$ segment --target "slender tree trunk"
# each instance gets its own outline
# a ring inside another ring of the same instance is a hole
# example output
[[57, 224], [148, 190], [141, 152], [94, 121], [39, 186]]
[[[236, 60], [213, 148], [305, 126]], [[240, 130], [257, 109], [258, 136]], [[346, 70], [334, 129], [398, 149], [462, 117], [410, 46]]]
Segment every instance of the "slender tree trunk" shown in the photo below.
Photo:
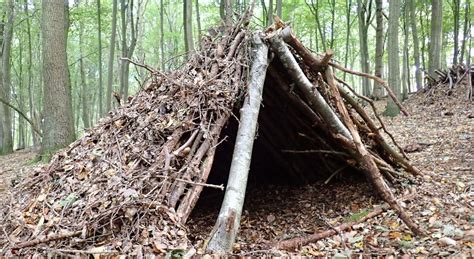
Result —
[[224, 0], [225, 18], [225, 24], [229, 27], [231, 27], [233, 24], [233, 5], [232, 0]]
[[277, 16], [281, 18], [282, 16], [282, 0], [276, 0], [276, 6]]
[[98, 38], [98, 63], [99, 83], [99, 105], [98, 103], [99, 108], [98, 111], [99, 117], [104, 115], [103, 108], [103, 74], [102, 69], [103, 71], [102, 64], [102, 42], [101, 21], [101, 5], [100, 0], [97, 0], [97, 8]]
[[455, 64], [457, 64], [458, 60], [459, 46], [459, 31], [460, 11], [460, 0], [453, 0], [453, 6], [454, 26], [454, 50], [452, 63]]
[[[398, 32], [400, 12], [400, 0], [391, 0], [389, 4], [389, 11], [388, 34], [388, 40], [387, 44], [388, 54], [388, 70], [389, 74], [388, 78], [388, 82], [396, 96], [399, 101], [401, 99], [400, 78], [399, 57], [398, 36]], [[400, 111], [398, 107], [390, 97], [384, 114], [388, 116], [394, 116], [399, 115]]]
[[[311, 4], [309, 3], [307, 3], [307, 4], [315, 19], [316, 25], [316, 27], [320, 35], [321, 43], [323, 47], [323, 49], [325, 52], [327, 48], [326, 47], [327, 45], [325, 35], [323, 32], [319, 17], [319, 2], [320, 1], [316, 0], [317, 1], [311, 0]], [[318, 46], [317, 33], [316, 35], [316, 51], [320, 51], [318, 50]]]
[[[11, 92], [16, 92], [18, 99], [18, 107], [20, 111], [24, 114], [25, 108], [26, 102], [25, 104], [24, 91], [24, 85], [23, 58], [23, 54], [24, 46], [22, 41], [19, 41], [17, 47], [18, 51], [17, 72], [17, 85], [16, 89]], [[18, 117], [18, 130], [16, 135], [18, 139], [17, 140], [17, 149], [25, 149], [25, 139], [26, 135], [25, 128], [25, 120], [20, 114]], [[13, 114], [13, 122], [15, 118], [15, 114]], [[18, 37], [21, 38], [23, 35], [20, 34]], [[13, 136], [15, 136], [15, 131], [13, 130]], [[14, 129], [15, 124], [13, 124], [13, 128]]]
[[164, 9], [163, 0], [160, 0], [160, 41], [161, 63], [161, 67], [162, 71], [164, 71], [166, 70], [165, 65], [165, 61], [164, 42]]
[[[141, 5], [142, 1], [138, 0], [136, 8], [134, 5], [134, 1], [130, 1], [128, 8], [128, 15], [129, 19], [128, 23], [130, 23], [130, 45], [126, 41], [124, 46], [125, 50], [124, 54], [126, 58], [131, 59], [133, 55], [136, 46], [138, 34]], [[121, 63], [124, 67], [123, 76], [123, 87], [122, 98], [124, 103], [128, 101], [129, 85], [129, 75], [130, 63], [125, 60]], [[134, 9], [136, 9], [137, 15], [134, 15]]]
[[421, 31], [421, 56], [422, 66], [425, 71], [427, 69], [426, 60], [426, 48], [427, 50], [426, 41], [426, 36], [424, 28], [426, 24], [423, 23], [424, 18], [423, 17], [423, 12], [421, 9], [419, 19], [421, 27], [419, 28], [421, 28], [420, 33]]
[[221, 20], [224, 21], [226, 20], [225, 9], [225, 1], [227, 0], [220, 0], [219, 5], [219, 12]]
[[[382, 77], [383, 67], [384, 40], [383, 17], [382, 9], [383, 5], [382, 4], [382, 0], [376, 0], [376, 38], [375, 61], [375, 70], [374, 72], [377, 77]], [[375, 100], [381, 99], [383, 92], [383, 86], [376, 82], [374, 84], [372, 96]]]
[[437, 69], [441, 68], [442, 36], [442, 0], [432, 0], [431, 21], [431, 31], [429, 49], [429, 70], [428, 68], [429, 73], [433, 78], [437, 78], [437, 75], [433, 72]]
[[[351, 21], [351, 16], [352, 0], [346, 0], [346, 35], [345, 52], [344, 65], [346, 68], [348, 64], [349, 50], [349, 41], [350, 37]], [[346, 78], [347, 73], [344, 73], [343, 78], [345, 82]]]
[[[28, 44], [28, 67], [27, 65], [28, 73], [28, 94], [29, 112], [29, 116], [32, 121], [37, 121], [35, 113], [35, 106], [33, 100], [33, 73], [32, 66], [33, 62], [32, 55], [32, 41], [31, 30], [30, 19], [26, 19], [27, 32]], [[39, 137], [37, 133], [32, 128], [31, 130], [32, 134], [33, 146], [39, 146]], [[24, 11], [26, 16], [29, 16], [28, 4], [28, 0], [24, 0]]]
[[188, 58], [192, 57], [192, 52], [194, 52], [193, 36], [192, 23], [192, 0], [183, 0], [183, 10], [184, 16], [183, 14], [184, 22], [183, 20], [184, 28], [184, 32], [185, 50], [188, 54]]
[[408, 8], [407, 3], [405, 2], [403, 10], [403, 29], [404, 35], [403, 52], [403, 56], [402, 63], [403, 61], [402, 70], [403, 68], [402, 75], [402, 93], [401, 100], [404, 100], [408, 98], [408, 94], [410, 90], [410, 83], [409, 81], [410, 77], [408, 60], [409, 50], [408, 39], [409, 39], [408, 35], [409, 35], [407, 18]]
[[107, 112], [111, 110], [112, 106], [112, 101], [113, 81], [113, 69], [115, 57], [114, 58], [115, 53], [116, 31], [117, 31], [116, 26], [117, 28], [117, 0], [113, 0], [112, 15], [112, 30], [110, 39], [109, 50], [108, 71], [106, 99], [106, 110]]
[[200, 43], [202, 36], [201, 20], [200, 16], [199, 5], [199, 0], [195, 0], [196, 16], [197, 27], [198, 31], [199, 43]]
[[[128, 3], [127, 5], [127, 0], [121, 0], [120, 14], [121, 20], [121, 57], [126, 57], [128, 56], [127, 35], [127, 13], [126, 15]], [[128, 75], [126, 75], [126, 66], [128, 65], [128, 61], [124, 60], [120, 60], [120, 73], [119, 77], [120, 87], [120, 95], [123, 102], [125, 102], [127, 97], [125, 91], [125, 85], [127, 81], [128, 83]]]
[[[12, 101], [11, 100], [11, 48], [13, 32], [14, 12], [14, 5], [13, 0], [6, 0], [5, 4], [6, 8], [6, 14], [7, 20], [4, 28], [3, 35], [2, 65], [2, 73], [3, 77], [2, 84], [2, 98], [8, 102]], [[13, 152], [13, 143], [12, 120], [11, 108], [4, 104], [2, 104], [3, 115], [1, 119], [2, 121], [3, 140], [1, 153], [8, 154]]]
[[273, 0], [269, 0], [269, 3], [267, 9], [267, 26], [271, 26], [269, 25], [273, 24]]
[[336, 2], [337, 1], [333, 0], [331, 2], [331, 25], [330, 42], [330, 49], [334, 49], [334, 33], [335, 15]]
[[42, 46], [43, 62], [44, 85], [43, 112], [44, 120], [43, 125], [43, 140], [41, 153], [44, 159], [49, 159], [50, 156], [56, 149], [64, 147], [74, 140], [75, 136], [71, 97], [71, 88], [70, 84], [67, 57], [67, 35], [69, 22], [68, 21], [68, 10], [67, 3], [62, 0], [51, 0], [42, 2], [42, 34], [43, 42]]
[[470, 18], [470, 2], [468, 1], [466, 1], [465, 6], [464, 19], [463, 38], [461, 49], [460, 58], [459, 64], [464, 62], [464, 56], [466, 52], [466, 48], [467, 44], [466, 43], [469, 39], [470, 21], [469, 16]]
[[411, 1], [407, 1], [409, 9], [410, 22], [411, 26], [413, 41], [413, 55], [415, 66], [415, 71], [416, 87], [417, 91], [421, 90], [423, 88], [422, 75], [420, 64], [420, 50], [418, 34], [417, 29], [417, 23], [415, 13], [415, 0], [409, 0]]
[[80, 75], [81, 81], [80, 79], [81, 85], [80, 93], [81, 99], [82, 117], [83, 127], [85, 128], [89, 128], [90, 126], [89, 115], [89, 97], [90, 99], [89, 90], [87, 84], [87, 82], [84, 64], [84, 52], [83, 48], [84, 44], [83, 39], [83, 35], [84, 27], [82, 23], [80, 23], [79, 34], [79, 46], [80, 56], [79, 65]]
[[[370, 73], [369, 70], [369, 63], [368, 40], [368, 29], [369, 23], [368, 19], [370, 18], [369, 11], [370, 6], [367, 6], [367, 1], [358, 0], [357, 11], [358, 11], [359, 31], [359, 42], [360, 52], [359, 56], [360, 64], [362, 72], [366, 73]], [[367, 97], [370, 93], [370, 80], [367, 78], [362, 78], [362, 94]]]

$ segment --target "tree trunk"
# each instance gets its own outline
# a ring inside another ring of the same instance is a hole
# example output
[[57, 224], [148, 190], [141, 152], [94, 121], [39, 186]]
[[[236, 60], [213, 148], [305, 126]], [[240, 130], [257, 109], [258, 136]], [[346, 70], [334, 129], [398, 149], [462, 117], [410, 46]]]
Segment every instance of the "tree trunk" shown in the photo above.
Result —
[[277, 16], [281, 18], [282, 18], [282, 0], [276, 0], [276, 8]]
[[112, 107], [112, 102], [113, 80], [113, 69], [115, 57], [114, 58], [115, 52], [115, 48], [117, 20], [117, 0], [113, 0], [112, 15], [112, 28], [109, 47], [108, 73], [107, 89], [106, 96], [106, 112], [110, 111]]
[[269, 0], [269, 3], [267, 9], [267, 26], [271, 26], [269, 25], [273, 24], [273, 0]]
[[415, 0], [407, 1], [408, 5], [409, 3], [409, 14], [413, 40], [413, 51], [414, 49], [413, 55], [415, 66], [415, 71], [416, 87], [417, 91], [421, 90], [423, 87], [421, 66], [420, 63], [420, 50], [418, 34], [417, 29], [417, 23], [415, 13]]
[[[6, 8], [6, 14], [7, 20], [4, 28], [3, 35], [2, 68], [2, 73], [3, 77], [2, 82], [2, 98], [8, 102], [12, 101], [11, 100], [11, 49], [13, 32], [14, 6], [13, 0], [8, 0], [5, 2]], [[9, 107], [4, 104], [2, 104], [3, 115], [1, 119], [2, 121], [3, 140], [1, 153], [8, 154], [13, 152], [13, 144], [12, 121], [12, 116], [10, 107]]]
[[268, 63], [268, 48], [257, 35], [254, 35], [255, 58], [253, 62], [250, 74], [249, 91], [241, 110], [240, 123], [235, 143], [233, 156], [226, 191], [220, 212], [216, 223], [210, 235], [210, 239], [207, 248], [208, 251], [215, 253], [224, 254], [231, 251], [240, 225], [240, 220], [245, 197], [248, 175], [252, 154], [253, 145], [257, 130], [257, 122], [262, 99], [262, 94]]
[[[359, 30], [359, 40], [360, 54], [359, 59], [362, 72], [366, 73], [370, 73], [369, 70], [369, 62], [368, 39], [368, 29], [369, 23], [368, 19], [370, 18], [369, 11], [371, 6], [367, 7], [367, 1], [358, 0], [357, 10], [358, 14]], [[368, 78], [362, 78], [362, 94], [367, 97], [370, 93], [370, 82]]]
[[103, 86], [102, 57], [102, 43], [101, 22], [101, 7], [100, 0], [97, 0], [97, 8], [98, 38], [98, 63], [99, 83], [99, 105], [98, 103], [99, 108], [98, 111], [99, 117], [104, 115], [103, 108]]
[[184, 19], [183, 24], [184, 22], [184, 32], [185, 50], [188, 54], [188, 58], [192, 57], [192, 53], [194, 50], [193, 38], [192, 23], [192, 0], [183, 0], [183, 7], [184, 13], [183, 17]]
[[[17, 75], [17, 85], [16, 89], [12, 89], [12, 92], [16, 93], [17, 97], [19, 111], [24, 115], [25, 108], [24, 85], [23, 58], [23, 54], [24, 46], [22, 41], [20, 41], [17, 46], [18, 52], [18, 57], [16, 73]], [[18, 122], [17, 141], [16, 145], [17, 149], [25, 149], [25, 140], [26, 136], [25, 127], [25, 120], [20, 114], [18, 117]], [[15, 131], [13, 130], [12, 136], [15, 136]], [[13, 113], [13, 121], [16, 119]], [[13, 129], [15, 124], [13, 122]]]
[[[345, 48], [344, 67], [347, 67], [348, 63], [349, 51], [349, 41], [351, 25], [351, 14], [352, 0], [346, 0], [346, 35]], [[346, 77], [347, 73], [344, 73], [343, 76], [344, 82], [346, 79]]]
[[[424, 18], [422, 17], [424, 16], [423, 11], [420, 11], [419, 21], [421, 26], [420, 25], [421, 31], [420, 29], [421, 37], [421, 63], [424, 70], [428, 69], [427, 68], [426, 61], [426, 53], [427, 49], [426, 42], [426, 36], [424, 28], [426, 24], [423, 23]], [[427, 15], [426, 12], [425, 15]]]
[[[389, 4], [389, 11], [388, 34], [388, 40], [387, 44], [388, 54], [388, 70], [389, 74], [388, 78], [388, 82], [397, 99], [401, 100], [400, 78], [398, 38], [398, 32], [400, 12], [400, 0], [391, 0]], [[399, 107], [395, 104], [393, 100], [389, 99], [386, 109], [384, 114], [388, 116], [394, 116], [399, 115], [400, 111]]]
[[164, 9], [163, 0], [160, 0], [160, 48], [161, 58], [160, 56], [161, 63], [161, 67], [162, 71], [164, 71], [166, 70], [165, 65], [165, 61], [164, 42]]
[[220, 0], [219, 3], [219, 12], [221, 20], [224, 21], [226, 20], [225, 9], [225, 1], [227, 0]]
[[452, 64], [456, 65], [458, 61], [459, 47], [459, 30], [460, 10], [460, 0], [453, 0], [453, 4], [454, 28], [454, 48]]
[[[383, 17], [382, 9], [383, 5], [382, 4], [382, 0], [376, 0], [376, 39], [375, 62], [375, 72], [374, 70], [375, 75], [381, 78], [382, 77], [383, 67], [384, 40]], [[382, 86], [379, 83], [375, 82], [372, 94], [372, 96], [375, 100], [379, 100], [382, 96], [383, 92]]]
[[[319, 32], [321, 40], [321, 43], [323, 47], [323, 50], [326, 51], [326, 44], [325, 33], [323, 33], [322, 27], [320, 23], [319, 14], [319, 1], [317, 0], [315, 2], [311, 1], [311, 3], [306, 2], [306, 3], [309, 8], [315, 19], [316, 26], [317, 30], [317, 32]], [[318, 39], [317, 34], [319, 33], [316, 33], [315, 38], [316, 38], [315, 43], [316, 41], [316, 51], [319, 51], [318, 46]]]
[[402, 72], [402, 93], [400, 101], [401, 100], [405, 100], [408, 98], [408, 94], [410, 90], [410, 81], [409, 83], [410, 77], [408, 59], [409, 51], [408, 38], [409, 30], [408, 32], [407, 12], [408, 14], [407, 7], [407, 3], [404, 4], [403, 17], [403, 28], [404, 36], [403, 53], [403, 57], [402, 61], [403, 63], [402, 67], [403, 71]]
[[331, 2], [331, 26], [330, 43], [330, 49], [333, 50], [334, 48], [334, 32], [335, 16], [336, 2], [337, 1], [333, 0]]
[[[127, 10], [128, 4], [126, 0], [121, 0], [120, 14], [121, 20], [121, 57], [126, 57], [128, 56], [127, 51], [128, 53], [127, 47], [128, 49], [127, 42], [127, 16], [126, 12]], [[126, 86], [125, 85], [127, 81], [128, 83], [128, 75], [126, 75], [126, 66], [128, 65], [128, 61], [126, 60], [121, 60], [120, 63], [120, 72], [119, 76], [120, 90], [120, 96], [122, 101], [125, 102], [127, 97], [126, 90], [125, 91]]]
[[90, 127], [89, 112], [89, 101], [90, 97], [89, 94], [89, 90], [87, 86], [87, 82], [84, 64], [84, 52], [83, 48], [84, 44], [83, 39], [83, 35], [84, 27], [82, 23], [80, 23], [79, 34], [79, 45], [80, 57], [79, 64], [81, 88], [80, 90], [81, 92], [80, 97], [81, 95], [81, 102], [82, 118], [83, 126], [85, 129]]
[[437, 75], [433, 72], [437, 69], [441, 68], [442, 36], [442, 0], [432, 0], [431, 21], [431, 31], [429, 49], [429, 67], [428, 72], [433, 78], [437, 78]]
[[202, 34], [201, 21], [199, 7], [199, 0], [195, 0], [196, 16], [196, 20], [198, 32], [199, 42], [199, 44], [202, 38]]
[[[470, 18], [469, 20], [470, 14], [470, 5], [469, 1], [466, 1], [465, 5], [464, 22], [463, 35], [463, 39], [461, 48], [460, 59], [459, 63], [461, 63], [461, 65], [464, 61], [464, 56], [466, 52], [466, 48], [467, 44], [465, 43], [469, 40], [470, 28]], [[468, 55], [468, 61], [470, 57]]]
[[74, 140], [75, 136], [71, 97], [71, 88], [70, 84], [67, 57], [67, 53], [68, 11], [67, 3], [62, 0], [50, 0], [42, 2], [42, 31], [43, 45], [42, 43], [44, 85], [43, 110], [44, 120], [43, 125], [43, 139], [41, 153], [44, 159], [49, 159], [49, 157], [56, 149], [64, 147]]
[[225, 19], [225, 24], [229, 27], [231, 27], [233, 24], [233, 9], [232, 0], [224, 0]]
[[[35, 117], [35, 106], [33, 100], [33, 73], [32, 66], [33, 62], [32, 53], [32, 47], [31, 30], [30, 19], [26, 19], [27, 32], [28, 44], [28, 67], [27, 65], [28, 73], [28, 93], [29, 111], [29, 115], [32, 121], [37, 121]], [[32, 125], [31, 128], [33, 144], [35, 147], [39, 145], [39, 136], [34, 130]], [[26, 16], [29, 17], [28, 4], [28, 0], [24, 0], [24, 11]]]

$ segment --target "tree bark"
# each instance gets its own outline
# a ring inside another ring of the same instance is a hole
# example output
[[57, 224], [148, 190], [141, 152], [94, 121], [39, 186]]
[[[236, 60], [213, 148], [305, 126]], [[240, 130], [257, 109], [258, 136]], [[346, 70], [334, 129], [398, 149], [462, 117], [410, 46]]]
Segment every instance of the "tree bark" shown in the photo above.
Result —
[[[13, 0], [8, 0], [5, 2], [6, 8], [6, 14], [7, 20], [4, 28], [3, 35], [2, 65], [2, 96], [6, 101], [10, 102], [11, 96], [11, 51], [14, 21], [14, 5]], [[3, 105], [2, 109], [3, 111], [2, 118], [2, 125], [3, 137], [2, 150], [0, 150], [0, 153], [8, 154], [13, 152], [13, 143], [12, 120], [12, 116], [10, 107]]]
[[90, 100], [89, 89], [88, 89], [86, 76], [84, 64], [84, 52], [83, 48], [84, 44], [83, 39], [84, 26], [81, 21], [80, 23], [79, 34], [79, 49], [80, 55], [79, 66], [81, 86], [81, 95], [80, 93], [81, 99], [81, 108], [82, 114], [81, 119], [82, 117], [83, 126], [85, 129], [90, 127], [89, 112], [89, 105], [90, 107], [89, 100]]
[[[368, 39], [368, 31], [370, 15], [370, 6], [371, 5], [367, 6], [367, 0], [363, 1], [364, 0], [358, 0], [357, 10], [358, 14], [359, 41], [360, 54], [359, 59], [362, 72], [366, 73], [370, 73], [369, 70], [369, 62]], [[370, 94], [370, 90], [371, 86], [368, 78], [362, 78], [362, 92], [364, 96], [368, 96]]]
[[[382, 0], [376, 0], [376, 39], [375, 62], [375, 69], [374, 74], [379, 77], [382, 77], [383, 67], [384, 41], [383, 17], [383, 13], [382, 6], [383, 8]], [[375, 82], [373, 88], [372, 97], [376, 100], [381, 99], [383, 92], [382, 87], [379, 83]]]
[[282, 0], [276, 0], [276, 8], [277, 16], [281, 18], [282, 18]]
[[407, 7], [407, 3], [405, 3], [403, 9], [403, 29], [404, 35], [403, 52], [403, 56], [402, 63], [403, 61], [402, 70], [403, 68], [402, 75], [402, 93], [400, 101], [401, 100], [405, 100], [408, 98], [408, 94], [410, 91], [410, 77], [408, 60], [409, 50], [408, 39], [409, 41], [409, 31], [407, 19], [407, 12], [408, 14]]
[[320, 115], [333, 130], [338, 133], [349, 139], [352, 139], [350, 133], [332, 109], [317, 90], [313, 90], [314, 86], [308, 79], [303, 72], [292, 54], [278, 33], [269, 39], [273, 52], [278, 56], [283, 65], [287, 70], [290, 76], [297, 86], [302, 92], [311, 108]]
[[453, 0], [453, 6], [454, 26], [454, 47], [452, 64], [456, 65], [458, 61], [459, 47], [459, 30], [460, 10], [460, 0]]
[[420, 29], [421, 39], [421, 63], [424, 70], [426, 70], [428, 66], [425, 64], [427, 64], [426, 57], [427, 46], [426, 45], [426, 36], [424, 28], [427, 22], [427, 20], [425, 24], [423, 21], [424, 19], [423, 17], [428, 15], [421, 10], [420, 11], [419, 20], [421, 27], [420, 25], [421, 31]]
[[[388, 50], [388, 70], [389, 74], [388, 79], [389, 84], [395, 94], [396, 99], [401, 101], [400, 76], [400, 67], [398, 41], [398, 31], [400, 12], [400, 0], [391, 0], [389, 6], [388, 38], [387, 48]], [[395, 116], [399, 114], [400, 110], [393, 100], [389, 99], [386, 109], [384, 114], [388, 116]]]
[[106, 112], [110, 111], [112, 107], [112, 102], [113, 80], [113, 73], [115, 49], [116, 34], [117, 28], [116, 30], [117, 24], [117, 0], [113, 0], [112, 13], [112, 21], [111, 34], [109, 48], [108, 72], [107, 84], [106, 101]]
[[[464, 20], [463, 37], [462, 45], [461, 47], [460, 59], [459, 63], [461, 63], [461, 65], [464, 61], [464, 56], [466, 52], [466, 48], [467, 44], [465, 43], [469, 40], [470, 30], [470, 5], [468, 0], [465, 4]], [[468, 55], [468, 59], [469, 61], [469, 57]]]
[[219, 14], [222, 21], [225, 21], [225, 1], [227, 0], [220, 0], [219, 3]]
[[164, 9], [163, 0], [160, 0], [160, 51], [161, 55], [160, 57], [161, 63], [161, 67], [162, 71], [165, 71], [165, 62], [164, 43]]
[[102, 62], [102, 46], [101, 17], [101, 5], [100, 0], [97, 0], [97, 13], [98, 43], [98, 63], [99, 83], [99, 102], [98, 106], [99, 106], [98, 112], [99, 116], [100, 117], [104, 115], [103, 108], [103, 74], [102, 69], [103, 71]]
[[[345, 48], [344, 67], [347, 67], [348, 63], [349, 51], [349, 41], [351, 25], [351, 14], [352, 0], [346, 0], [346, 35]], [[344, 73], [343, 75], [343, 79], [346, 80], [346, 77], [347, 73]]]
[[333, 50], [334, 48], [334, 37], [335, 33], [334, 32], [335, 16], [336, 2], [335, 0], [331, 0], [331, 23], [330, 44], [330, 49]]
[[[121, 59], [120, 68], [120, 92], [122, 103], [126, 103], [128, 99], [129, 87], [129, 68], [130, 64], [128, 60], [132, 58], [136, 45], [139, 25], [140, 9], [141, 2], [137, 0], [137, 7], [134, 7], [134, 0], [127, 3], [123, 0], [122, 1], [121, 11], [122, 37], [122, 56], [128, 59]], [[134, 16], [134, 12], [135, 8], [137, 13], [136, 17]], [[130, 42], [128, 42], [128, 34], [130, 37]], [[128, 33], [128, 28], [130, 28], [130, 33]]]
[[[325, 33], [323, 33], [323, 32], [319, 17], [319, 7], [318, 0], [316, 0], [316, 2], [313, 1], [315, 0], [311, 0], [311, 4], [310, 4], [306, 2], [315, 19], [317, 30], [319, 32], [322, 46], [323, 46], [323, 50], [326, 51], [326, 42]], [[318, 46], [317, 33], [316, 36], [316, 51], [318, 51]]]
[[442, 0], [432, 0], [431, 21], [431, 31], [429, 49], [429, 67], [428, 71], [430, 76], [434, 78], [438, 77], [434, 72], [435, 70], [440, 68], [441, 66], [442, 39]]
[[43, 60], [43, 90], [44, 94], [43, 101], [43, 112], [44, 116], [43, 129], [43, 139], [41, 151], [43, 158], [49, 158], [52, 152], [69, 144], [75, 138], [70, 86], [67, 55], [68, 10], [67, 3], [62, 0], [42, 1], [42, 32], [43, 42], [42, 46]]
[[[127, 42], [127, 16], [126, 11], [127, 13], [127, 8], [130, 8], [129, 5], [126, 0], [121, 0], [120, 14], [121, 20], [121, 56], [124, 57], [128, 57], [127, 52], [128, 52], [127, 47], [128, 49]], [[126, 60], [121, 60], [120, 63], [120, 72], [119, 79], [120, 87], [120, 91], [121, 101], [122, 99], [124, 103], [125, 102], [127, 97], [126, 88], [125, 84], [128, 83], [128, 75], [126, 75], [126, 66], [128, 65], [128, 61]]]
[[199, 42], [200, 42], [202, 38], [202, 34], [201, 21], [199, 7], [199, 0], [195, 0], [196, 16], [196, 20], [198, 32]]
[[258, 117], [262, 99], [262, 94], [268, 63], [268, 48], [261, 40], [258, 35], [254, 35], [255, 55], [250, 74], [249, 91], [241, 110], [241, 114], [240, 123], [235, 143], [233, 156], [226, 190], [223, 203], [216, 223], [211, 233], [209, 242], [207, 248], [208, 251], [221, 254], [231, 252], [240, 224], [240, 219], [244, 202], [246, 188], [252, 153], [252, 149], [256, 134]]
[[184, 26], [184, 32], [185, 50], [188, 54], [188, 58], [192, 57], [192, 53], [194, 50], [193, 38], [192, 25], [192, 0], [183, 0], [183, 4], [184, 16], [183, 14], [184, 22], [183, 20]]
[[223, 0], [224, 2], [225, 18], [225, 22], [226, 26], [231, 27], [233, 24], [233, 9], [232, 0]]
[[269, 3], [267, 9], [267, 26], [271, 26], [269, 25], [273, 24], [273, 0], [269, 0]]
[[415, 13], [415, 0], [410, 0], [412, 1], [407, 1], [409, 5], [409, 12], [411, 28], [413, 40], [413, 55], [415, 66], [415, 71], [416, 87], [417, 91], [421, 90], [423, 88], [422, 75], [420, 60], [420, 50], [418, 34], [417, 27], [417, 23]]

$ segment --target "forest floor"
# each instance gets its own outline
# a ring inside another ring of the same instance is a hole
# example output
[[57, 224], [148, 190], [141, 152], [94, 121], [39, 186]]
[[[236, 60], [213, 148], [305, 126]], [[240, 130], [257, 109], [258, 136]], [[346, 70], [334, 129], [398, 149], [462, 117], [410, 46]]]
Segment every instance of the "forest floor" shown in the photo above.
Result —
[[[472, 103], [460, 101], [456, 98], [446, 98], [446, 101], [424, 105], [422, 96], [413, 96], [405, 104], [411, 115], [410, 117], [399, 116], [391, 119], [385, 118], [386, 124], [401, 145], [411, 151], [408, 155], [414, 165], [424, 172], [424, 177], [411, 185], [403, 184], [397, 188], [399, 197], [409, 195], [410, 199], [403, 203], [406, 209], [413, 217], [429, 233], [423, 237], [415, 237], [390, 209], [376, 217], [355, 226], [350, 230], [291, 251], [266, 250], [268, 244], [293, 237], [302, 236], [330, 229], [344, 222], [357, 220], [368, 213], [375, 205], [382, 204], [364, 178], [359, 181], [335, 180], [326, 185], [322, 182], [300, 187], [278, 186], [266, 186], [257, 190], [249, 190], [244, 210], [241, 228], [234, 250], [238, 255], [302, 255], [311, 256], [368, 254], [372, 255], [403, 254], [439, 256], [457, 255], [474, 256], [474, 176], [473, 172], [474, 156], [474, 111]], [[31, 162], [35, 155], [32, 150], [23, 150], [7, 156], [0, 156], [0, 200], [3, 196], [10, 182], [18, 180], [24, 172], [32, 167]], [[209, 198], [203, 205], [197, 207], [188, 225], [195, 247], [200, 247], [209, 233], [217, 216], [220, 203]], [[386, 102], [380, 101], [377, 105], [381, 111]]]
[[[384, 118], [385, 123], [401, 146], [411, 151], [408, 155], [414, 165], [426, 175], [414, 184], [398, 186], [397, 197], [410, 196], [403, 204], [416, 221], [429, 233], [423, 237], [414, 236], [391, 209], [386, 212], [339, 234], [299, 248], [295, 251], [266, 250], [267, 245], [289, 238], [307, 235], [324, 231], [348, 221], [355, 221], [364, 216], [376, 205], [381, 204], [371, 187], [363, 178], [360, 182], [334, 181], [326, 185], [323, 182], [297, 188], [293, 187], [269, 186], [248, 192], [244, 209], [241, 228], [234, 250], [238, 255], [256, 255], [271, 254], [275, 256], [292, 255], [318, 256], [333, 255], [349, 256], [356, 254], [383, 255], [396, 255], [407, 254], [423, 256], [453, 256], [465, 255], [472, 258], [474, 250], [474, 110], [472, 103], [462, 101], [454, 97], [427, 105], [422, 95], [414, 95], [404, 104], [412, 116], [406, 117]], [[219, 209], [219, 202], [205, 202], [214, 205], [198, 206], [188, 226], [198, 247], [207, 237], [211, 230]], [[376, 102], [379, 111], [383, 111], [387, 101]]]

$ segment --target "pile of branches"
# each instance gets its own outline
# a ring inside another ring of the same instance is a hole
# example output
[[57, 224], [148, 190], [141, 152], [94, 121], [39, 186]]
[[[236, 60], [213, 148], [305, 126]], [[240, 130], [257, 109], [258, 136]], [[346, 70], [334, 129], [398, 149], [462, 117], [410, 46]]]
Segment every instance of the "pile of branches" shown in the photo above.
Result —
[[[193, 54], [181, 69], [165, 74], [146, 65], [134, 63], [151, 71], [152, 81], [125, 105], [113, 111], [95, 127], [87, 131], [84, 136], [54, 156], [50, 164], [37, 170], [14, 188], [10, 203], [0, 211], [1, 231], [5, 234], [0, 237], [0, 253], [11, 255], [52, 252], [57, 253], [111, 253], [137, 255], [160, 253], [190, 246], [184, 225], [196, 203], [203, 188], [224, 188], [206, 183], [212, 166], [221, 131], [228, 121], [234, 108], [242, 108], [242, 114], [252, 115], [245, 120], [241, 118], [239, 128], [246, 128], [246, 123], [256, 125], [258, 113], [244, 107], [259, 107], [262, 98], [254, 96], [258, 86], [260, 94], [267, 75], [270, 79], [271, 91], [280, 92], [303, 116], [296, 116], [292, 123], [303, 120], [302, 124], [336, 156], [350, 167], [364, 172], [374, 188], [415, 234], [423, 233], [403, 209], [387, 183], [405, 177], [396, 169], [401, 168], [414, 175], [419, 174], [375, 113], [377, 121], [373, 120], [360, 104], [359, 98], [373, 104], [370, 100], [355, 93], [349, 85], [335, 75], [333, 68], [349, 73], [371, 78], [382, 84], [402, 111], [408, 114], [394, 96], [386, 82], [377, 77], [344, 68], [331, 60], [332, 52], [319, 57], [305, 48], [284, 23], [277, 20], [276, 27], [257, 37], [265, 42], [253, 45], [265, 45], [250, 52], [251, 38], [247, 28], [251, 13], [250, 9], [233, 27], [224, 27], [215, 37], [203, 37], [202, 51]], [[221, 244], [221, 235], [238, 229], [238, 213], [220, 215], [209, 244]], [[247, 175], [254, 137], [249, 133], [239, 155], [246, 159], [246, 170], [234, 170], [239, 177], [228, 177], [235, 180]], [[257, 63], [249, 64], [253, 54], [264, 63], [268, 62], [265, 57], [274, 57], [267, 70]], [[277, 247], [299, 244], [302, 240], [290, 240]], [[266, 70], [258, 73], [249, 71], [255, 65]], [[244, 196], [246, 184], [241, 184], [238, 191]], [[233, 241], [230, 237], [226, 250], [231, 249]], [[266, 55], [267, 45], [272, 55]], [[217, 245], [213, 251], [221, 250]], [[387, 134], [391, 141], [384, 138]]]
[[166, 74], [145, 65], [137, 64], [151, 71], [153, 80], [123, 106], [111, 112], [94, 127], [86, 131], [85, 135], [54, 156], [50, 164], [38, 169], [23, 182], [14, 187], [10, 203], [0, 213], [1, 234], [0, 239], [0, 253], [12, 255], [52, 252], [59, 253], [115, 253], [137, 255], [151, 253], [158, 253], [189, 246], [184, 224], [198, 198], [203, 187], [224, 188], [206, 184], [221, 130], [228, 120], [233, 108], [240, 100], [247, 78], [248, 63], [247, 28], [249, 15], [245, 15], [233, 28], [223, 28], [221, 32], [213, 37], [203, 37], [201, 45], [202, 51], [193, 54], [189, 61], [180, 69]]
[[473, 92], [474, 70], [474, 66], [472, 65], [468, 66], [464, 64], [457, 64], [445, 70], [435, 70], [436, 79], [428, 74], [426, 77], [425, 87], [422, 92], [426, 99], [426, 103], [433, 103], [440, 99], [451, 97], [457, 98], [460, 100], [465, 100], [472, 101]]

